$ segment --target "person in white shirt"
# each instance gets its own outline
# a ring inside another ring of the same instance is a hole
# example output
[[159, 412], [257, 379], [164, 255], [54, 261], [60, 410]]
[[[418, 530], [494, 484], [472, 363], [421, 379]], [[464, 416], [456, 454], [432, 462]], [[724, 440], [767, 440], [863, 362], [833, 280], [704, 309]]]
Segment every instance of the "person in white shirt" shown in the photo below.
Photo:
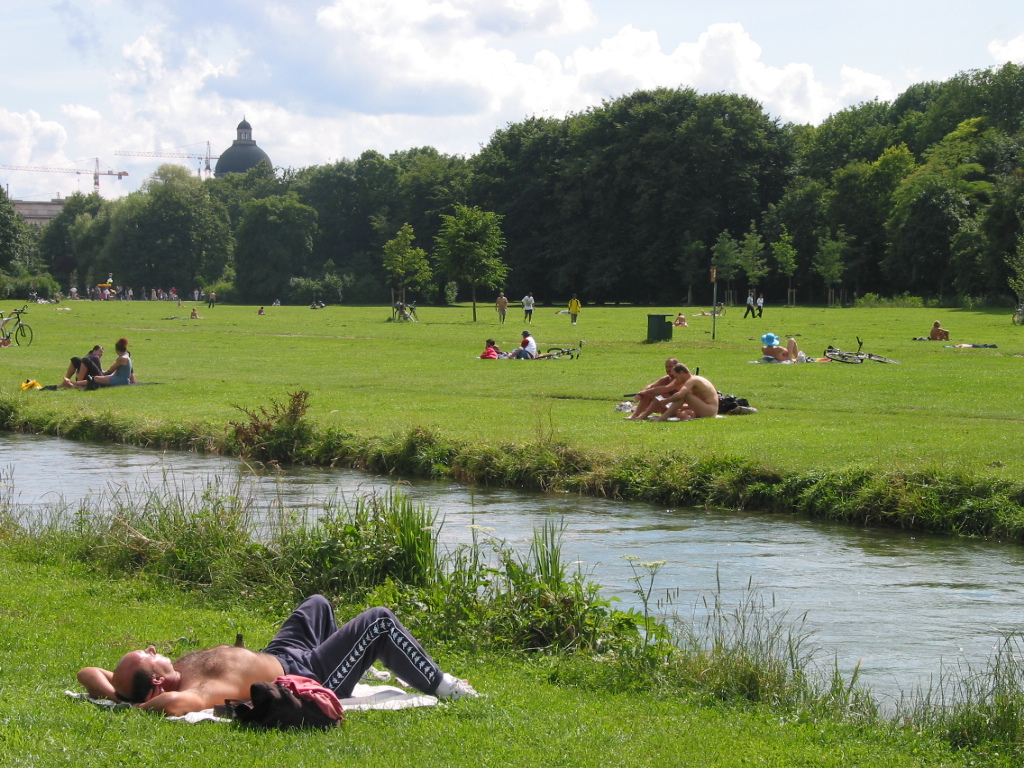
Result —
[[537, 357], [537, 345], [535, 340], [532, 336], [529, 331], [525, 330], [522, 332], [523, 338], [519, 349], [510, 354], [510, 358], [521, 359], [532, 359]]

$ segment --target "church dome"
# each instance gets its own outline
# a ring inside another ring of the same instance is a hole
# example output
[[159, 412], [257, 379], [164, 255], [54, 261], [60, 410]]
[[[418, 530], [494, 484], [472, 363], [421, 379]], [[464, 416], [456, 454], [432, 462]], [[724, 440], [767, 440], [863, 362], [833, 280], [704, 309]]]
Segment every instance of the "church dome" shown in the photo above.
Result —
[[262, 161], [274, 167], [269, 157], [256, 143], [252, 138], [252, 127], [244, 117], [237, 127], [237, 137], [232, 146], [222, 152], [216, 164], [214, 174], [216, 178], [221, 178], [230, 173], [245, 173], [256, 166]]

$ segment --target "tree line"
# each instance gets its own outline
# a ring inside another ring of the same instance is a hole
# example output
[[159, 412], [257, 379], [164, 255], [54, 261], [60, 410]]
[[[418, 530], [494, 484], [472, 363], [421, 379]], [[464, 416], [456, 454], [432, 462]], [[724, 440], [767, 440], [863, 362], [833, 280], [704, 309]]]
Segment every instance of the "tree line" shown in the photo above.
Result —
[[[475, 299], [479, 286], [559, 300], [575, 292], [590, 303], [676, 304], [710, 299], [709, 267], [729, 289], [756, 289], [781, 302], [791, 289], [805, 302], [823, 301], [830, 289], [846, 296], [912, 294], [947, 302], [1005, 302], [1024, 287], [1024, 66], [1008, 64], [913, 86], [891, 102], [871, 101], [837, 112], [818, 126], [781, 124], [748, 97], [680, 88], [639, 91], [563, 118], [531, 118], [500, 128], [474, 156], [448, 155], [426, 146], [385, 155], [369, 150], [357, 158], [298, 169], [258, 168], [221, 179], [201, 180], [179, 166], [161, 166], [139, 191], [113, 201], [76, 193], [43, 232], [31, 233], [0, 197], [0, 293], [22, 290], [28, 279], [82, 288], [113, 275], [120, 284], [210, 289], [245, 302], [306, 301], [316, 292], [330, 301], [381, 302], [405, 292], [425, 300]], [[452, 252], [476, 237], [477, 252]]]

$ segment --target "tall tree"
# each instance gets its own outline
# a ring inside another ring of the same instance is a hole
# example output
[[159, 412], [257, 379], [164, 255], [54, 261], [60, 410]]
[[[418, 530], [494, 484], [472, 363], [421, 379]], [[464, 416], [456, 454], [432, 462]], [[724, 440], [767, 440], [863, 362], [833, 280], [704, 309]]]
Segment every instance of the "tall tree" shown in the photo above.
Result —
[[748, 230], [741, 243], [739, 256], [740, 266], [746, 275], [749, 287], [756, 289], [769, 272], [770, 268], [765, 257], [765, 249], [763, 241], [757, 230], [756, 223], [752, 221]]
[[242, 204], [242, 215], [235, 237], [235, 284], [241, 299], [255, 303], [268, 303], [282, 296], [290, 280], [296, 277], [309, 277], [309, 261], [316, 229], [317, 214], [314, 209], [299, 202], [295, 195], [251, 200]]
[[469, 283], [471, 289], [473, 321], [477, 322], [476, 291], [478, 286], [496, 288], [502, 285], [506, 279], [509, 269], [499, 257], [505, 246], [505, 240], [499, 225], [502, 217], [496, 213], [483, 211], [477, 207], [457, 205], [453, 215], [442, 215], [443, 224], [437, 237], [435, 250], [441, 270], [451, 278]]
[[779, 239], [771, 244], [770, 248], [779, 273], [787, 278], [787, 303], [792, 291], [792, 277], [797, 267], [797, 253], [788, 230], [783, 226]]
[[399, 300], [404, 304], [406, 300], [406, 288], [417, 288], [428, 283], [433, 275], [424, 249], [413, 247], [415, 237], [412, 225], [405, 223], [398, 232], [397, 236], [385, 244], [383, 250], [383, 265], [398, 292]]
[[229, 219], [224, 206], [212, 198], [202, 181], [193, 176], [182, 166], [162, 165], [139, 192], [130, 194], [120, 203], [111, 223], [111, 235], [105, 248], [105, 260], [119, 284], [137, 286], [144, 284], [188, 291], [221, 278], [231, 256], [232, 243]]

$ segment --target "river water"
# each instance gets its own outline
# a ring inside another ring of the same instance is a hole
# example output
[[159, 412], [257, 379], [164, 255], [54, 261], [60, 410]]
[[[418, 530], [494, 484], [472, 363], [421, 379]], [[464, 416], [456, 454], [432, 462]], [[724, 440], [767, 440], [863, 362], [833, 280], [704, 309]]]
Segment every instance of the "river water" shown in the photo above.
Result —
[[[672, 604], [684, 618], [700, 613], [718, 589], [727, 604], [738, 602], [751, 581], [763, 598], [797, 618], [803, 615], [825, 662], [835, 659], [846, 674], [861, 662], [861, 680], [885, 700], [937, 678], [942, 666], [983, 665], [1004, 633], [1024, 630], [1024, 592], [1020, 589], [1024, 546], [848, 526], [779, 515], [664, 508], [648, 504], [500, 489], [474, 489], [448, 482], [415, 481], [402, 486], [411, 497], [439, 511], [443, 543], [468, 542], [473, 522], [524, 552], [535, 528], [545, 520], [564, 521], [563, 557], [580, 565], [607, 595], [621, 598], [623, 606], [640, 606], [625, 556], [634, 555], [645, 561], [667, 561], [655, 583], [654, 598], [672, 591]], [[87, 498], [106, 500], [117, 490], [177, 487], [192, 491], [212, 482], [269, 509], [281, 506], [314, 512], [321, 500], [389, 489], [395, 481], [349, 470], [291, 469], [284, 473], [256, 474], [232, 458], [79, 443], [54, 438], [0, 434], [0, 491], [27, 515], [43, 513], [54, 505]]]

